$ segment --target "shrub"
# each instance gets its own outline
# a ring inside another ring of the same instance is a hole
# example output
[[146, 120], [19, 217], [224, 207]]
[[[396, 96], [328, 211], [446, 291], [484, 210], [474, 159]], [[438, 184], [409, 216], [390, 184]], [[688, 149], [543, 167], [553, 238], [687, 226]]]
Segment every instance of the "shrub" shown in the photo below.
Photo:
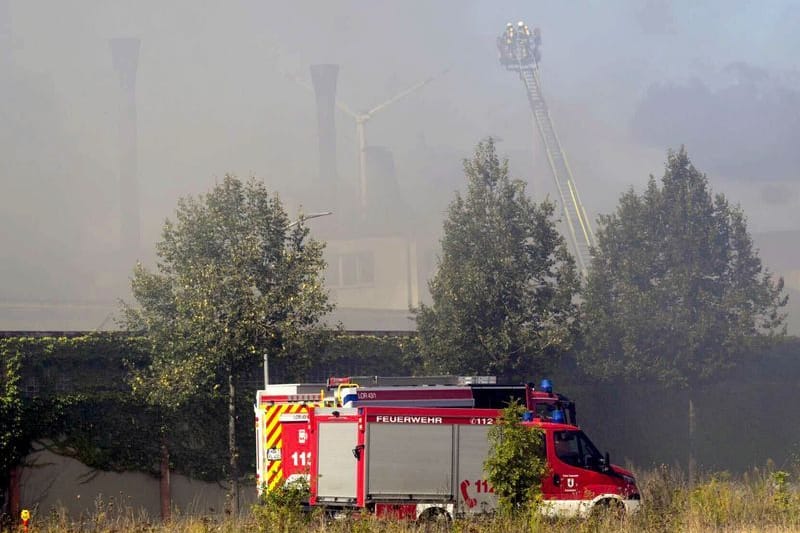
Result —
[[300, 479], [274, 490], [264, 493], [259, 500], [252, 508], [252, 514], [257, 526], [257, 530], [261, 533], [292, 533], [298, 531], [306, 530], [312, 516], [304, 507], [309, 498], [310, 492], [308, 482], [304, 479]]
[[489, 429], [490, 452], [484, 466], [488, 479], [497, 495], [499, 511], [504, 514], [514, 514], [523, 510], [535, 510], [540, 500], [541, 488], [541, 481], [548, 469], [546, 462], [544, 432], [538, 428], [523, 425], [521, 421], [526, 409], [515, 401], [502, 411], [502, 415], [494, 426]]

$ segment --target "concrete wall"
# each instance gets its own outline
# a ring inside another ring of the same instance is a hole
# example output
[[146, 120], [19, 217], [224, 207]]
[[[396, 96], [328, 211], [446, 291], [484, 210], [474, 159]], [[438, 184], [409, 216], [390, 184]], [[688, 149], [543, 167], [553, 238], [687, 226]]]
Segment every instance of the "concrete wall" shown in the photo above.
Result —
[[[138, 515], [146, 515], [156, 520], [160, 519], [159, 488], [159, 479], [149, 475], [135, 472], [115, 473], [94, 470], [73, 459], [41, 448], [28, 456], [21, 477], [21, 504], [23, 508], [36, 509], [39, 515], [46, 515], [54, 511], [65, 511], [73, 518], [95, 514], [101, 511], [115, 512], [127, 510]], [[223, 513], [225, 499], [225, 487], [219, 484], [203, 482], [173, 474], [171, 478], [172, 506], [179, 514], [205, 515]], [[242, 489], [240, 508], [244, 509], [255, 500], [255, 487], [245, 485]]]

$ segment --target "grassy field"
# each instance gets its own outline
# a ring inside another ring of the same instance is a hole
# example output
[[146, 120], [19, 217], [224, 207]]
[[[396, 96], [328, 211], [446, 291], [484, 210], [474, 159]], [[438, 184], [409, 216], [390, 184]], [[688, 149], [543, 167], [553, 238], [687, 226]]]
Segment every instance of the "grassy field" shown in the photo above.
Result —
[[635, 515], [621, 519], [611, 516], [597, 516], [584, 520], [546, 520], [535, 513], [525, 514], [514, 518], [494, 517], [429, 524], [420, 524], [366, 518], [327, 522], [318, 517], [309, 517], [285, 506], [260, 506], [239, 520], [210, 517], [175, 517], [169, 524], [162, 524], [126, 509], [113, 509], [98, 503], [95, 513], [76, 521], [56, 512], [49, 516], [33, 516], [29, 531], [45, 533], [67, 532], [129, 533], [140, 532], [219, 533], [259, 532], [268, 533], [306, 531], [317, 533], [378, 533], [444, 532], [463, 533], [504, 532], [541, 532], [553, 533], [606, 531], [635, 532], [658, 532], [665, 531], [688, 532], [722, 531], [739, 532], [773, 532], [800, 531], [800, 491], [795, 483], [797, 475], [768, 468], [753, 471], [737, 478], [724, 474], [711, 475], [692, 487], [687, 486], [679, 472], [666, 468], [639, 473], [638, 480], [643, 497], [643, 509]]

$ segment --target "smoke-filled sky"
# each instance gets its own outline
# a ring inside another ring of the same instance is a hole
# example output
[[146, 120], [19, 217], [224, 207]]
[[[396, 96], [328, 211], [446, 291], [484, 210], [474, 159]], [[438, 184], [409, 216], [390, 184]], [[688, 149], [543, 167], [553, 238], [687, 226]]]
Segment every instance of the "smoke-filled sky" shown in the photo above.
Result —
[[[542, 79], [546, 98], [590, 215], [613, 211], [618, 196], [631, 186], [641, 189], [650, 174], [661, 175], [666, 150], [684, 143], [697, 167], [709, 175], [712, 188], [744, 206], [753, 232], [800, 229], [800, 153], [796, 148], [800, 133], [799, 9], [790, 1], [584, 1], [369, 1], [157, 0], [0, 0], [0, 222], [0, 301], [109, 301], [119, 296], [120, 276], [112, 262], [119, 247], [118, 114], [119, 82], [111, 64], [110, 37], [141, 38], [137, 86], [139, 176], [144, 258], [150, 258], [164, 219], [174, 211], [177, 197], [204, 192], [225, 172], [261, 177], [294, 208], [302, 203], [306, 212], [330, 209], [307, 192], [318, 173], [314, 95], [293, 79], [308, 81], [311, 63], [339, 63], [338, 98], [355, 110], [369, 109], [418, 81], [449, 69], [428, 85], [377, 113], [367, 125], [368, 144], [389, 147], [394, 153], [399, 186], [416, 220], [438, 235], [444, 208], [461, 182], [461, 161], [485, 135], [495, 135], [516, 176], [527, 180], [534, 196], [554, 195], [519, 78], [498, 65], [494, 39], [507, 22], [522, 19], [543, 31]], [[338, 175], [356, 187], [355, 127], [352, 118], [338, 113]]]

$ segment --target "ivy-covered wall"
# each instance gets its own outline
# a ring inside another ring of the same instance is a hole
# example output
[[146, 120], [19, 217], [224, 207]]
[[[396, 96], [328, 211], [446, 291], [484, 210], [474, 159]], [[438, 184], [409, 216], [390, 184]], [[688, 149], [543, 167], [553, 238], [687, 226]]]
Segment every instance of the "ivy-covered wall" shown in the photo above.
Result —
[[[324, 382], [329, 377], [336, 375], [411, 375], [419, 372], [421, 365], [418, 353], [416, 336], [406, 334], [333, 334], [329, 333], [311, 341], [303, 348], [313, 355], [309, 365], [301, 369], [296, 368], [291, 353], [274, 364], [270, 363], [270, 381], [275, 383], [300, 381], [309, 382]], [[259, 375], [260, 383], [264, 379]]]
[[[11, 469], [18, 464], [26, 449], [23, 423], [23, 402], [19, 385], [22, 354], [16, 351], [11, 351], [0, 358], [0, 496], [3, 496], [4, 488], [8, 486]], [[0, 503], [6, 498], [0, 497]]]
[[[42, 441], [59, 453], [73, 457], [93, 468], [110, 471], [139, 471], [157, 475], [159, 470], [159, 441], [162, 427], [170, 452], [170, 464], [173, 471], [206, 481], [224, 480], [227, 463], [227, 407], [224, 398], [203, 394], [182, 412], [172, 415], [161, 413], [132, 394], [128, 381], [130, 370], [147, 364], [149, 359], [143, 339], [123, 333], [93, 333], [55, 336], [0, 337], [0, 367], [3, 371], [0, 387], [0, 461], [0, 488], [7, 485], [9, 470], [29, 451], [31, 441]], [[320, 338], [310, 340], [304, 348], [314, 355], [310, 364], [297, 369], [291, 353], [272, 363], [272, 382], [288, 380], [321, 381], [332, 374], [411, 374], [416, 363], [414, 338], [407, 336], [328, 334]], [[242, 472], [252, 476], [255, 470], [255, 449], [252, 408], [255, 391], [262, 386], [263, 375], [260, 361], [254, 361], [251, 370], [241, 379], [238, 412]]]
[[27, 453], [31, 440], [44, 440], [61, 453], [74, 457], [95, 468], [120, 471], [130, 469], [152, 470], [149, 446], [155, 419], [152, 412], [131, 396], [126, 379], [129, 366], [145, 364], [147, 358], [138, 339], [123, 334], [99, 334], [52, 337], [8, 337], [0, 339], [0, 361], [5, 366], [16, 365], [18, 401], [14, 412], [21, 422], [16, 430], [15, 460]]

